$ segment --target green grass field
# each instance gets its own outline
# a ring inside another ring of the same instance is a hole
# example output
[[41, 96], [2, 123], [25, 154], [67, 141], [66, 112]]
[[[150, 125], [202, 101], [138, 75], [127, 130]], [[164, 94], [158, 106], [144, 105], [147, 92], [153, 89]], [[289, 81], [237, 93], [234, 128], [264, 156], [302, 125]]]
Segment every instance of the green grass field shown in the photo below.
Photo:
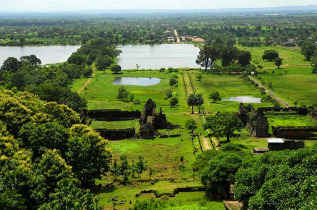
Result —
[[[131, 208], [137, 200], [148, 199], [155, 196], [148, 194], [135, 198], [136, 194], [143, 190], [157, 190], [161, 193], [172, 192], [176, 187], [195, 186], [200, 186], [199, 177], [195, 177], [190, 169], [197, 155], [201, 153], [201, 146], [205, 149], [203, 138], [207, 133], [202, 126], [204, 122], [202, 114], [198, 114], [198, 108], [195, 108], [195, 114], [191, 114], [191, 108], [187, 104], [187, 98], [190, 93], [202, 93], [205, 100], [202, 107], [208, 115], [221, 111], [237, 112], [240, 102], [221, 101], [213, 104], [209, 98], [210, 93], [218, 91], [223, 99], [238, 96], [251, 96], [257, 98], [264, 97], [258, 89], [238, 75], [203, 75], [202, 81], [197, 81], [196, 76], [201, 72], [187, 69], [172, 73], [153, 71], [124, 71], [120, 74], [113, 74], [109, 71], [103, 72], [96, 72], [87, 87], [83, 89], [89, 78], [75, 80], [71, 87], [73, 91], [84, 90], [80, 93], [88, 102], [88, 109], [105, 109], [142, 110], [146, 101], [150, 98], [156, 102], [158, 113], [160, 106], [171, 123], [179, 125], [183, 128], [171, 131], [167, 130], [160, 130], [159, 133], [172, 134], [180, 134], [180, 137], [157, 138], [150, 140], [133, 139], [109, 142], [114, 158], [119, 160], [121, 155], [127, 155], [130, 164], [140, 156], [144, 156], [148, 166], [155, 170], [154, 175], [150, 178], [148, 171], [142, 174], [142, 182], [137, 178], [131, 178], [131, 182], [127, 187], [120, 184], [121, 176], [114, 182], [114, 177], [109, 174], [96, 182], [105, 185], [113, 182], [113, 188], [109, 188], [95, 192], [100, 198], [100, 204], [112, 209], [113, 203], [110, 199], [117, 195], [119, 200], [127, 200], [121, 204], [117, 204], [116, 208], [121, 209]], [[259, 75], [266, 86], [271, 80], [272, 84], [271, 90], [279, 97], [292, 105], [296, 101], [307, 104], [312, 103], [317, 103], [317, 76], [311, 74], [311, 67], [305, 66], [306, 62], [296, 49], [291, 50], [275, 47], [284, 59], [284, 64], [289, 64], [277, 70], [273, 63], [263, 62], [261, 58], [265, 48], [258, 48], [245, 48], [253, 54], [253, 62], [263, 64], [264, 70], [269, 73]], [[181, 193], [173, 197], [165, 197], [159, 199], [166, 199], [175, 205], [167, 209], [225, 209], [222, 201], [211, 201], [206, 198], [203, 192], [192, 192], [190, 193]], [[135, 98], [140, 100], [141, 104], [116, 100], [119, 86], [112, 83], [115, 77], [128, 77], [155, 77], [161, 79], [160, 84], [148, 86], [124, 86]], [[317, 123], [308, 116], [274, 116], [268, 115], [270, 126], [314, 125]], [[246, 151], [251, 152], [252, 148], [267, 147], [267, 139], [251, 137], [245, 128], [235, 137], [231, 138], [231, 142], [244, 145]], [[91, 126], [95, 128], [103, 128], [114, 129], [134, 127], [138, 130], [139, 120], [117, 122], [106, 122], [94, 121]], [[201, 134], [200, 142], [196, 137], [192, 142], [190, 132], [185, 129], [185, 121], [192, 118], [196, 119], [198, 126], [196, 132]], [[170, 99], [165, 99], [165, 91], [170, 89], [173, 91], [173, 96], [179, 98], [179, 105], [175, 108], [170, 107]], [[178, 85], [171, 87], [168, 80], [174, 76], [178, 75]], [[260, 104], [252, 104], [256, 107], [274, 106], [270, 103], [264, 101]], [[218, 139], [220, 151], [222, 146], [228, 143], [224, 137]], [[187, 167], [182, 174], [179, 168], [180, 163]], [[310, 146], [315, 143], [308, 140], [305, 145]], [[194, 149], [198, 150], [194, 155]], [[181, 157], [185, 159], [181, 163]]]

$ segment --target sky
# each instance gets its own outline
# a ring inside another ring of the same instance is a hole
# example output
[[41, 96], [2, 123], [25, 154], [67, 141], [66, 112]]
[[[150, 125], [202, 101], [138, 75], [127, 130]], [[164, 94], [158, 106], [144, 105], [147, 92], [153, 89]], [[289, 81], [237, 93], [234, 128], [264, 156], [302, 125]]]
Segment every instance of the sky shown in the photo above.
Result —
[[213, 9], [236, 8], [256, 8], [267, 7], [290, 6], [295, 6], [317, 5], [317, 0], [0, 0], [0, 11], [5, 11], [9, 12], [14, 11], [67, 11], [94, 10], [118, 10], [123, 9], [127, 10], [138, 9], [142, 10], [143, 9]]

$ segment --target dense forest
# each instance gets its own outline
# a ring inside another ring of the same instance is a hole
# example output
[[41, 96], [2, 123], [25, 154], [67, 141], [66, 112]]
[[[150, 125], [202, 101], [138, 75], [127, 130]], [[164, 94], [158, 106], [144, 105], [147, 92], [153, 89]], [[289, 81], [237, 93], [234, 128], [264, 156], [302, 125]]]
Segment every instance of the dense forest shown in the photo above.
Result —
[[151, 17], [123, 17], [112, 18], [108, 17], [92, 18], [52, 18], [48, 19], [42, 18], [14, 19], [0, 19], [0, 45], [7, 46], [42, 45], [76, 45], [83, 44], [92, 39], [98, 37], [103, 37], [115, 44], [144, 44], [167, 43], [167, 37], [173, 36], [173, 29], [178, 29], [179, 35], [184, 37], [191, 36], [196, 36], [204, 39], [209, 43], [219, 36], [226, 37], [235, 41], [244, 46], [267, 46], [271, 45], [296, 46], [301, 46], [304, 40], [317, 41], [316, 33], [317, 27], [316, 23], [317, 15], [293, 15], [287, 15], [273, 16], [255, 15], [237, 16], [233, 18], [229, 16], [189, 16], [185, 18], [174, 16], [169, 16], [157, 18]]

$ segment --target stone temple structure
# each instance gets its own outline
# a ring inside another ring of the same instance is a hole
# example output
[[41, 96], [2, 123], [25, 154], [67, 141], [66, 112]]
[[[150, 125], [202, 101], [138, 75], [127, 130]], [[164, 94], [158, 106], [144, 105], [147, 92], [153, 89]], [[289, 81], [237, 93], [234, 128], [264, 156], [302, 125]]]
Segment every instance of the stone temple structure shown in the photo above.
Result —
[[162, 113], [162, 109], [160, 107], [160, 113], [156, 114], [156, 103], [150, 99], [146, 102], [140, 119], [140, 134], [142, 138], [147, 139], [153, 139], [157, 131], [157, 129], [172, 129], [178, 127], [168, 122], [166, 118], [166, 115]]

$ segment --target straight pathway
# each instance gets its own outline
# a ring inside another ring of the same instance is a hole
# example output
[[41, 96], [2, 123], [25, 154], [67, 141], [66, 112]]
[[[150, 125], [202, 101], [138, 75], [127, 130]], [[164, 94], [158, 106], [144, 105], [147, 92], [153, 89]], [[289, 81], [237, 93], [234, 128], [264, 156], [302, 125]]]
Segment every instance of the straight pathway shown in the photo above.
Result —
[[265, 91], [267, 93], [273, 98], [279, 102], [284, 106], [287, 108], [289, 107], [289, 104], [285, 102], [281, 99], [279, 98], [268, 89], [257, 81], [257, 80], [250, 76], [248, 76], [249, 78], [261, 88], [263, 88]]
[[177, 43], [180, 43], [181, 42], [179, 37], [178, 34], [177, 30], [175, 28], [174, 33], [177, 40]]

